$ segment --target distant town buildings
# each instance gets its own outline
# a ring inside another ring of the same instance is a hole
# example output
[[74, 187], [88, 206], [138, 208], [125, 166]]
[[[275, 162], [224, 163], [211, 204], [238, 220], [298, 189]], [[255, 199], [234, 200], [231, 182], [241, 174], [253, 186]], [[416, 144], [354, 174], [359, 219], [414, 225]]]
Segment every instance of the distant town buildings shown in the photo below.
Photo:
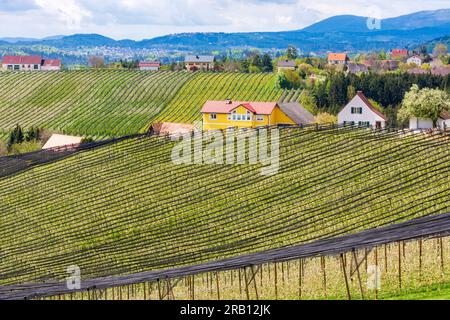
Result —
[[144, 62], [139, 62], [139, 69], [142, 71], [159, 71], [161, 66], [161, 63], [158, 61], [142, 61]]
[[186, 56], [185, 59], [186, 69], [191, 72], [198, 71], [209, 71], [214, 69], [214, 61], [215, 57], [213, 56], [201, 56], [195, 55], [197, 56]]
[[328, 56], [328, 63], [332, 65], [347, 65], [350, 60], [347, 54], [345, 53], [329, 53]]
[[40, 56], [4, 56], [2, 60], [2, 69], [6, 70], [15, 71], [59, 71], [61, 68], [61, 60], [53, 59], [44, 59]]
[[356, 96], [344, 107], [338, 115], [338, 122], [339, 124], [356, 126], [379, 129], [385, 128], [387, 120], [387, 117], [381, 112], [375, 108], [361, 91], [358, 91]]

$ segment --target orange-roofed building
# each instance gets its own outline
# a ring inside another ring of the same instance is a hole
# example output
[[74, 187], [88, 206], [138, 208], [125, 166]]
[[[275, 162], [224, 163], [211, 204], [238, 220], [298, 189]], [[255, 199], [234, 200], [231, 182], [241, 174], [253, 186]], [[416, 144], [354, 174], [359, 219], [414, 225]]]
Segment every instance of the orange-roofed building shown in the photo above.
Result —
[[329, 53], [328, 56], [328, 63], [332, 65], [347, 65], [350, 59], [346, 53]]
[[299, 104], [279, 104], [276, 102], [246, 102], [226, 100], [224, 101], [207, 101], [202, 109], [203, 119], [203, 131], [214, 130], [220, 130], [230, 128], [256, 128], [260, 127], [281, 125], [288, 126], [293, 125], [310, 124], [315, 118]]
[[407, 49], [393, 49], [391, 53], [391, 58], [394, 59], [406, 59], [408, 57], [409, 53]]

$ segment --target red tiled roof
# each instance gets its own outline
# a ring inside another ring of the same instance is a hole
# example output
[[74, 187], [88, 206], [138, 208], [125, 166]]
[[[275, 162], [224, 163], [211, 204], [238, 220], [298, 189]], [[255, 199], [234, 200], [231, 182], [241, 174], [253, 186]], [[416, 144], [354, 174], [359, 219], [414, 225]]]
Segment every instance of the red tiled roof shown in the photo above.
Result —
[[242, 106], [247, 109], [256, 114], [265, 115], [269, 115], [273, 112], [274, 108], [279, 105], [275, 102], [245, 102], [233, 101], [229, 103], [226, 101], [207, 101], [203, 107], [201, 113], [211, 113], [228, 114], [235, 109], [240, 106]]
[[4, 56], [3, 59], [2, 64], [36, 64], [41, 65], [42, 61], [42, 57], [40, 56]]
[[391, 54], [393, 58], [394, 57], [399, 57], [408, 56], [408, 50], [404, 49], [393, 49]]
[[358, 97], [365, 103], [367, 107], [386, 121], [387, 121], [387, 117], [373, 106], [367, 98], [363, 93], [362, 91], [358, 91], [357, 94]]
[[61, 60], [55, 59], [45, 59], [43, 65], [43, 66], [48, 67], [60, 67], [61, 65]]
[[347, 61], [348, 59], [348, 57], [346, 53], [329, 53], [328, 56], [328, 61]]
[[160, 67], [160, 62], [139, 62], [139, 67]]

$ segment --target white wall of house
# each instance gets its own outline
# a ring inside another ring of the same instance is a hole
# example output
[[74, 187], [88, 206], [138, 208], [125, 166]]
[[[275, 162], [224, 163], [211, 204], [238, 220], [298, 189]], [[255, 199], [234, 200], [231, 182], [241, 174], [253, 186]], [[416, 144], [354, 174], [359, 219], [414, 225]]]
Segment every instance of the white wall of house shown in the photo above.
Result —
[[412, 57], [411, 57], [407, 59], [407, 63], [413, 63], [417, 65], [417, 66], [421, 66], [422, 64], [422, 59], [418, 57], [414, 56]]
[[140, 70], [143, 71], [159, 71], [159, 67], [155, 67], [157, 66], [153, 67], [140, 67]]
[[[433, 123], [431, 119], [425, 119], [411, 118], [409, 127], [411, 130], [424, 129], [432, 129], [434, 128]], [[438, 128], [443, 130], [444, 128], [449, 129], [450, 127], [450, 119], [446, 120], [440, 118], [437, 123]]]
[[411, 117], [409, 127], [411, 130], [422, 129], [432, 129], [433, 127], [433, 123], [431, 119], [412, 118]]
[[44, 71], [60, 71], [61, 69], [61, 67], [59, 66], [42, 66], [41, 70]]
[[[338, 124], [346, 124], [359, 125], [363, 126], [367, 123], [374, 128], [377, 127], [377, 123], [380, 123], [382, 129], [386, 127], [386, 121], [379, 115], [371, 110], [364, 102], [359, 96], [355, 96], [355, 98], [350, 101], [338, 115]], [[352, 113], [352, 108], [361, 108], [362, 113]]]
[[6, 70], [17, 71], [40, 71], [41, 69], [41, 65], [37, 64], [36, 65], [32, 64], [2, 64], [2, 69]]

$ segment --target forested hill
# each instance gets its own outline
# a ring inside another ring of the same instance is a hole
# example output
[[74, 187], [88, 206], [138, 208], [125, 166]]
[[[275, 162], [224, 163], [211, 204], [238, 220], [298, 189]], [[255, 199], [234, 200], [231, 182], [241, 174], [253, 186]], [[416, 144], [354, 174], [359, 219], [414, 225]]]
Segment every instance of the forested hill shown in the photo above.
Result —
[[290, 44], [297, 46], [304, 52], [349, 51], [389, 49], [400, 47], [414, 47], [420, 44], [450, 34], [450, 9], [432, 11], [424, 11], [381, 21], [381, 29], [370, 30], [367, 26], [367, 18], [349, 15], [331, 17], [301, 30], [274, 32], [226, 33], [190, 33], [174, 34], [140, 41], [126, 40], [116, 40], [96, 34], [79, 34], [68, 36], [57, 36], [39, 40], [27, 39], [23, 41], [17, 41], [8, 40], [16, 45], [29, 46], [43, 45], [58, 48], [96, 47], [101, 46], [143, 49], [198, 51], [227, 50], [237, 48], [284, 49]]

